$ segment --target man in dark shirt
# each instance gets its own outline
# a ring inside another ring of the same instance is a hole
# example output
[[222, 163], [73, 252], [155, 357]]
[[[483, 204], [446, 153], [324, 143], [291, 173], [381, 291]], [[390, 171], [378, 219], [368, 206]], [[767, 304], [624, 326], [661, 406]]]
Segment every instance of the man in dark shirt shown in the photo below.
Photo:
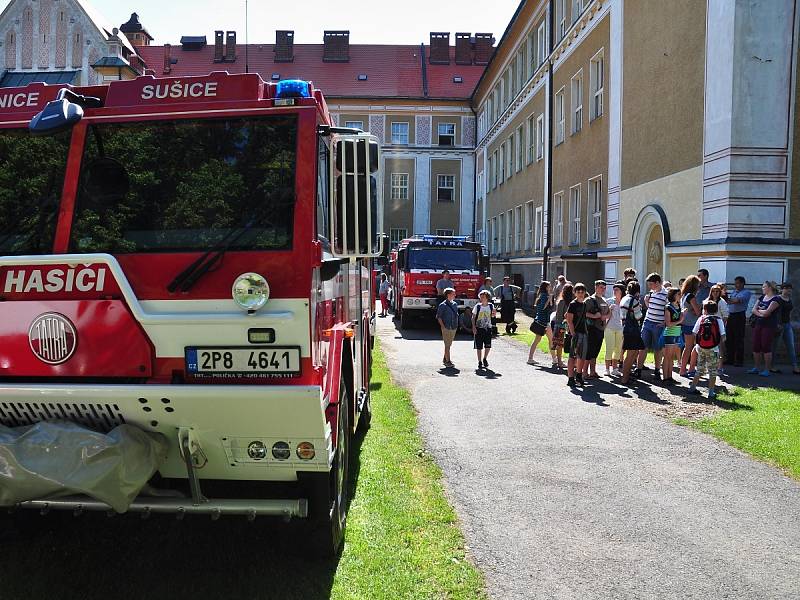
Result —
[[451, 287], [444, 289], [445, 300], [438, 306], [436, 317], [441, 329], [444, 346], [444, 350], [443, 363], [445, 367], [454, 367], [450, 355], [450, 349], [458, 329], [459, 315], [458, 304], [454, 301], [455, 295], [455, 290]]

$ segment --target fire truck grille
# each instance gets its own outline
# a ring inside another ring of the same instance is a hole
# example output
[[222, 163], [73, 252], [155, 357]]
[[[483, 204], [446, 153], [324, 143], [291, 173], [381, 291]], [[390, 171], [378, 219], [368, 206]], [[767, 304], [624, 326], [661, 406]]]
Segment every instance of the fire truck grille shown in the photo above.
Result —
[[124, 424], [125, 420], [118, 406], [113, 404], [42, 403], [24, 402], [0, 402], [0, 424], [10, 427], [29, 425], [42, 421], [65, 420], [81, 424], [97, 431], [107, 432], [120, 424]]

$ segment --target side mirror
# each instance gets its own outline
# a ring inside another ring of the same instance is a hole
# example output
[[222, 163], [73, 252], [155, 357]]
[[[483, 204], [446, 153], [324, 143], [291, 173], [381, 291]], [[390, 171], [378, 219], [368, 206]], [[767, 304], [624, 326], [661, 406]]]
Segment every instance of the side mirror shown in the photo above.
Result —
[[29, 124], [29, 130], [32, 135], [50, 135], [69, 129], [81, 120], [84, 114], [83, 108], [97, 108], [103, 105], [99, 98], [79, 95], [66, 88], [61, 88], [55, 100], [47, 103], [44, 109], [33, 117]]
[[335, 160], [331, 164], [330, 214], [332, 237], [332, 255], [342, 258], [376, 257], [382, 255], [384, 246], [382, 189], [379, 180], [373, 173], [378, 173], [380, 162], [380, 150], [377, 138], [368, 134], [334, 135], [332, 141]]

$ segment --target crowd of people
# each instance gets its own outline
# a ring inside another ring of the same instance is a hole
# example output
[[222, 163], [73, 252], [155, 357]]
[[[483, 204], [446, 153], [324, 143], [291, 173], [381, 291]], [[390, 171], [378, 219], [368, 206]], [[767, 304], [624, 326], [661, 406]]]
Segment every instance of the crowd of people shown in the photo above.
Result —
[[[540, 340], [547, 338], [552, 369], [566, 370], [568, 387], [582, 387], [601, 376], [596, 367], [604, 344], [604, 375], [627, 385], [643, 377], [643, 371], [652, 370], [652, 379], [667, 385], [678, 385], [677, 375], [687, 380], [689, 394], [699, 394], [700, 377], [707, 376], [708, 398], [716, 398], [716, 378], [725, 374], [725, 365], [744, 366], [746, 325], [752, 326], [752, 352], [754, 365], [747, 373], [764, 377], [778, 371], [773, 364], [773, 355], [782, 341], [795, 373], [799, 373], [790, 318], [792, 309], [791, 284], [766, 281], [750, 309], [752, 295], [743, 276], [736, 276], [732, 290], [723, 283], [711, 284], [708, 270], [702, 268], [674, 285], [655, 272], [647, 275], [642, 285], [634, 268], [624, 270], [624, 277], [613, 284], [597, 279], [590, 290], [582, 283], [573, 284], [560, 274], [555, 284], [542, 280], [533, 303], [533, 321], [530, 328], [534, 335], [527, 362], [532, 365], [539, 364], [536, 355]], [[513, 323], [514, 300], [518, 290], [505, 278], [502, 286], [493, 287], [490, 277], [478, 291], [479, 301], [469, 314], [479, 370], [486, 369], [496, 322]], [[449, 350], [459, 327], [463, 325], [453, 287], [448, 285], [445, 274], [440, 291], [442, 297], [436, 315], [445, 345], [443, 365], [453, 367]], [[647, 365], [648, 352], [652, 352], [652, 367]], [[499, 298], [500, 312], [495, 307], [494, 298]]]
[[[767, 378], [775, 371], [772, 360], [779, 343], [784, 343], [795, 373], [799, 373], [790, 318], [792, 309], [791, 284], [766, 281], [748, 319], [746, 315], [752, 299], [743, 276], [736, 277], [731, 291], [724, 283], [710, 284], [708, 271], [703, 268], [674, 285], [656, 273], [649, 273], [641, 285], [634, 268], [625, 269], [623, 278], [612, 285], [612, 294], [607, 294], [608, 284], [603, 280], [595, 281], [591, 291], [582, 283], [573, 284], [560, 275], [555, 286], [546, 280], [540, 284], [533, 306], [534, 317], [531, 329], [535, 336], [528, 358], [528, 364], [537, 364], [536, 354], [539, 341], [546, 335], [553, 368], [566, 370], [569, 387], [584, 387], [589, 380], [602, 377], [597, 371], [597, 359], [605, 342], [605, 376], [615, 378], [624, 384], [630, 384], [650, 368], [645, 363], [649, 351], [653, 352], [652, 378], [668, 385], [676, 385], [675, 370], [688, 381], [688, 392], [700, 395], [698, 385], [701, 377], [707, 375], [709, 399], [715, 397], [716, 377], [725, 374], [725, 365], [742, 366], [745, 354], [745, 334], [748, 321], [752, 328], [752, 349], [754, 366], [747, 372]], [[567, 353], [566, 365], [561, 357]]]

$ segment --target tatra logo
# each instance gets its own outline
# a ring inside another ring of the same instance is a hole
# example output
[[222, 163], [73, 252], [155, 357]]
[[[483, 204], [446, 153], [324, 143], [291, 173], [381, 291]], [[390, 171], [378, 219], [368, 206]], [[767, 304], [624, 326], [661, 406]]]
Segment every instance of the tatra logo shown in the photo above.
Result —
[[6, 275], [4, 293], [57, 292], [88, 292], [93, 291], [102, 292], [104, 288], [106, 272], [106, 268], [101, 268], [96, 271], [90, 268], [74, 269], [76, 268], [62, 269], [58, 268], [48, 271], [43, 275], [42, 271], [38, 269], [29, 271], [23, 270], [9, 270]]
[[41, 361], [51, 365], [57, 365], [65, 362], [74, 354], [77, 344], [77, 337], [75, 329], [71, 322], [64, 316], [56, 313], [45, 313], [36, 318], [29, 329], [29, 342], [31, 350]]
[[194, 82], [184, 83], [176, 80], [173, 84], [162, 84], [146, 85], [142, 88], [141, 99], [146, 100], [152, 99], [181, 98], [217, 97], [217, 82]]
[[462, 247], [463, 247], [464, 243], [460, 241], [444, 240], [434, 240], [429, 243], [434, 246]]
[[0, 94], [0, 108], [16, 108], [37, 106], [39, 98], [39, 92], [32, 92], [28, 94], [24, 93], [10, 94]]

